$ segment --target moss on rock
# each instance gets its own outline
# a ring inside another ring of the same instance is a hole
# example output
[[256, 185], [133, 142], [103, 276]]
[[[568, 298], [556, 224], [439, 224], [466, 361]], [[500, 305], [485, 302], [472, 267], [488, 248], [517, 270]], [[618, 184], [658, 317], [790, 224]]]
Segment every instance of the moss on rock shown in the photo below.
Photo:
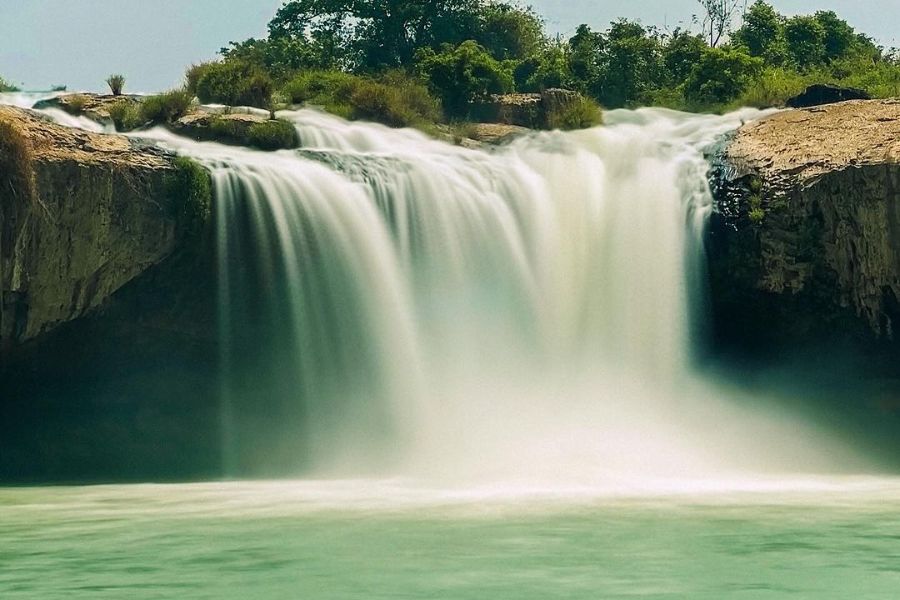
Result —
[[210, 175], [206, 169], [188, 157], [177, 157], [173, 163], [174, 171], [166, 177], [166, 190], [170, 203], [171, 214], [175, 218], [177, 226], [186, 237], [194, 237], [200, 234], [210, 219], [212, 203], [212, 184]]

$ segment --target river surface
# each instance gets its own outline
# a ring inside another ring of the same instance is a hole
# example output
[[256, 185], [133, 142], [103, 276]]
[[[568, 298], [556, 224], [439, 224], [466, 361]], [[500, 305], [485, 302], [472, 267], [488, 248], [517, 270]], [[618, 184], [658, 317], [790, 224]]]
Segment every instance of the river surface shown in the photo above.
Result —
[[675, 485], [632, 496], [626, 488], [610, 493], [573, 489], [547, 491], [500, 487], [439, 491], [396, 481], [227, 483], [5, 489], [0, 492], [0, 595], [4, 599], [102, 598], [284, 598], [347, 599], [444, 598], [451, 599], [602, 598], [841, 598], [897, 598], [900, 591], [900, 481], [872, 478], [833, 478], [691, 486]]

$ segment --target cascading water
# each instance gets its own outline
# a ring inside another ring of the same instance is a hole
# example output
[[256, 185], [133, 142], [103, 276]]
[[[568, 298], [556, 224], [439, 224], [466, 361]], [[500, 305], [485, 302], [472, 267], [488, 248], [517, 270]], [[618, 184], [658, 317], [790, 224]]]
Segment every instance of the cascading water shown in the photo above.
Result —
[[842, 463], [836, 448], [783, 414], [773, 419], [740, 403], [734, 391], [694, 375], [691, 364], [704, 304], [703, 230], [712, 206], [703, 149], [759, 112], [748, 110], [718, 117], [647, 109], [607, 112], [605, 126], [573, 133], [536, 133], [490, 151], [463, 149], [411, 131], [347, 122], [309, 109], [278, 115], [296, 123], [303, 150], [268, 153], [187, 140], [160, 129], [138, 133], [203, 162], [214, 173], [223, 376], [222, 397], [223, 468], [228, 474], [346, 476], [410, 475], [461, 481], [513, 481], [640, 486], [650, 481], [730, 476], [742, 471], [823, 470]]

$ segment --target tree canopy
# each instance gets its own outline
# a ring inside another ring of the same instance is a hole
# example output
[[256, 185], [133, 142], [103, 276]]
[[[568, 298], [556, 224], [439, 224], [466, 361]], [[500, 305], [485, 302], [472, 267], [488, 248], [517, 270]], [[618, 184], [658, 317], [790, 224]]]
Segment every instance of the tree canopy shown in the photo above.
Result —
[[[900, 65], [895, 54], [885, 51], [830, 10], [787, 18], [765, 0], [755, 0], [751, 5], [733, 0], [698, 0], [703, 11], [695, 27], [665, 31], [623, 18], [600, 30], [582, 24], [569, 39], [547, 36], [540, 15], [513, 0], [287, 0], [269, 23], [267, 38], [233, 43], [222, 51], [225, 62], [238, 64], [228, 73], [253, 73], [259, 85], [261, 71], [279, 88], [305, 72], [337, 71], [377, 80], [387, 73], [403, 73], [436, 94], [451, 117], [464, 117], [468, 105], [492, 93], [508, 91], [532, 92], [554, 87], [574, 89], [610, 108], [654, 104], [693, 110], [721, 110], [738, 104], [775, 105], [812, 83], [841, 83], [866, 88], [875, 95], [900, 94]], [[205, 83], [219, 85], [212, 74]]]

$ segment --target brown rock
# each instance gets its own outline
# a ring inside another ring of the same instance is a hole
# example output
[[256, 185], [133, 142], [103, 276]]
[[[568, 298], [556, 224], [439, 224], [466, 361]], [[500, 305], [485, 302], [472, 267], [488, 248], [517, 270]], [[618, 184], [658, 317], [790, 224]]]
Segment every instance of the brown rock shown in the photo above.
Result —
[[59, 324], [80, 317], [103, 302], [113, 292], [170, 254], [176, 245], [176, 224], [166, 205], [164, 177], [172, 169], [171, 158], [155, 150], [138, 148], [125, 136], [95, 134], [59, 126], [42, 119], [37, 113], [0, 105], [0, 124], [8, 134], [8, 144], [0, 144], [0, 153], [14, 145], [27, 155], [27, 160], [0, 156], [0, 163], [17, 172], [6, 181], [0, 172], [0, 292], [3, 301], [0, 310], [0, 347], [9, 347], [43, 334]]

